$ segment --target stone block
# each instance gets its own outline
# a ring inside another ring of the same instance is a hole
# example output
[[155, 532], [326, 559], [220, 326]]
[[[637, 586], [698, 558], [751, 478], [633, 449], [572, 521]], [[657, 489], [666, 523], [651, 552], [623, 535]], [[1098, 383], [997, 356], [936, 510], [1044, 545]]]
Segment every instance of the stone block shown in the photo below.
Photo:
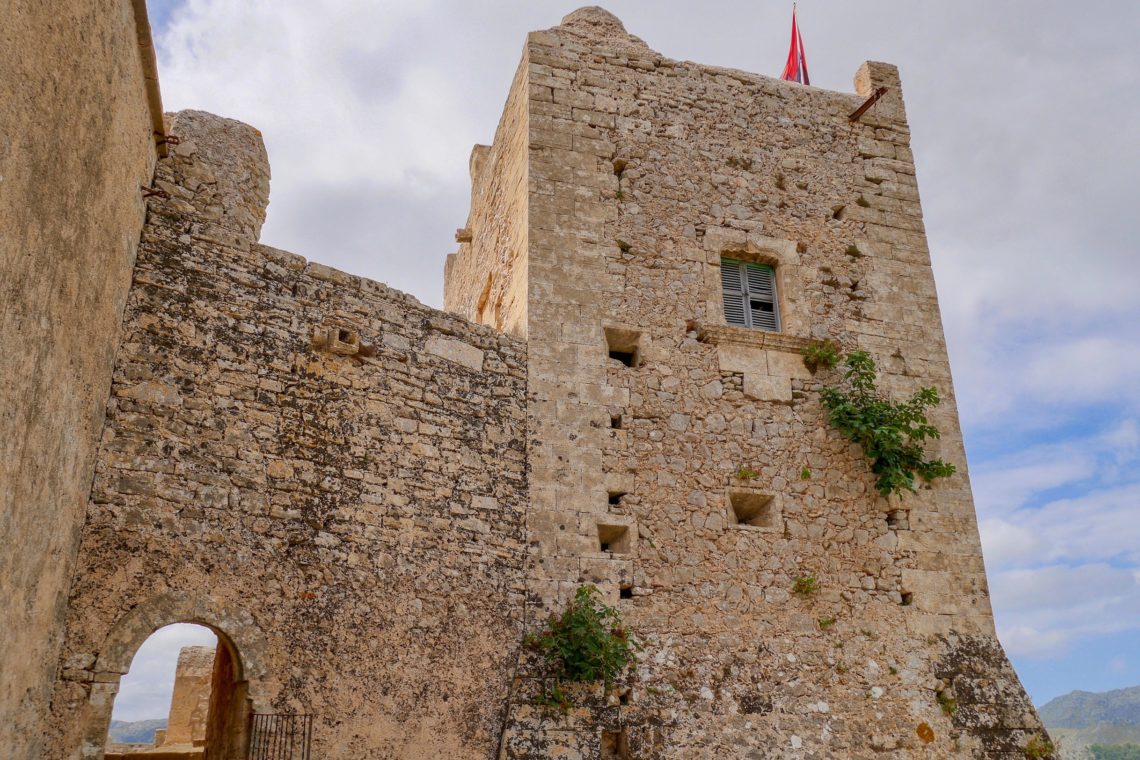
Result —
[[761, 401], [792, 402], [792, 390], [791, 379], [787, 377], [774, 375], [764, 375], [753, 373], [744, 374], [743, 391], [747, 397]]
[[472, 345], [461, 341], [437, 337], [431, 337], [426, 341], [424, 350], [428, 353], [467, 367], [472, 370], [481, 371], [483, 367], [484, 357], [484, 352]]

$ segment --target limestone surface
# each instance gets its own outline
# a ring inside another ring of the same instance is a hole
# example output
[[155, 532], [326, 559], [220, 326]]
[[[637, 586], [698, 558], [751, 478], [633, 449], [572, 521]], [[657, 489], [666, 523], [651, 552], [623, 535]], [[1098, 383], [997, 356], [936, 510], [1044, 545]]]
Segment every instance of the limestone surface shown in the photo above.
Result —
[[[865, 62], [848, 94], [662, 57], [601, 8], [582, 8], [554, 29], [529, 34], [493, 144], [471, 152], [472, 207], [445, 268], [445, 312], [426, 308], [407, 295], [257, 242], [268, 199], [269, 165], [257, 130], [194, 110], [172, 115], [166, 129], [181, 141], [158, 166], [125, 312], [68, 606], [45, 756], [99, 757], [119, 680], [140, 643], [160, 626], [181, 621], [210, 626], [220, 637], [205, 731], [207, 757], [237, 760], [259, 742], [257, 716], [312, 721], [312, 758], [757, 758], [1023, 758], [1025, 745], [1044, 730], [996, 638], [898, 74], [891, 64]], [[934, 384], [946, 399], [933, 415], [942, 435], [929, 452], [955, 464], [959, 472], [902, 498], [878, 496], [865, 454], [828, 425], [818, 394], [838, 373], [804, 366], [802, 349], [823, 339], [876, 357], [884, 390], [900, 395]], [[596, 585], [643, 645], [619, 683], [568, 686], [571, 710], [550, 708], [548, 671], [522, 643], [585, 584]], [[766, 313], [766, 330], [729, 319], [730, 270], [767, 272], [774, 285], [746, 308]], [[857, 119], [852, 114], [875, 92], [882, 96]]]
[[0, 754], [15, 760], [38, 760], [46, 755], [40, 743], [60, 650], [68, 587], [88, 496], [120, 326], [145, 207], [140, 186], [149, 185], [156, 156], [135, 15], [130, 0], [10, 0], [0, 13], [0, 330], [8, 347], [0, 355], [0, 631]]

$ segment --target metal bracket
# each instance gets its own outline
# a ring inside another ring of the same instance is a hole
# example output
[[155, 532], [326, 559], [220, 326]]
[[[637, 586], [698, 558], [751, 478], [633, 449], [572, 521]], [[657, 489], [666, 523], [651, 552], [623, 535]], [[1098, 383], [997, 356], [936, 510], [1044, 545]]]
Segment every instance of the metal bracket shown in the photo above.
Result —
[[148, 187], [144, 185], [140, 185], [140, 190], [142, 190], [143, 198], [157, 197], [163, 200], [169, 200], [171, 196], [167, 191], [157, 188]]
[[884, 86], [879, 86], [863, 104], [848, 116], [848, 120], [853, 123], [858, 121], [889, 89]]

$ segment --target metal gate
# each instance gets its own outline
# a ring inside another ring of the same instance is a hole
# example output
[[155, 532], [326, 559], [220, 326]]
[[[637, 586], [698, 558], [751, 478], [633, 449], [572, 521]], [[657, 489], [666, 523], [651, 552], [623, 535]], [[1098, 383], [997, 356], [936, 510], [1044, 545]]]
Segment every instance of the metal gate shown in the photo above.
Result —
[[309, 714], [263, 714], [253, 713], [251, 717], [250, 729], [249, 760], [310, 760], [310, 750], [313, 716]]

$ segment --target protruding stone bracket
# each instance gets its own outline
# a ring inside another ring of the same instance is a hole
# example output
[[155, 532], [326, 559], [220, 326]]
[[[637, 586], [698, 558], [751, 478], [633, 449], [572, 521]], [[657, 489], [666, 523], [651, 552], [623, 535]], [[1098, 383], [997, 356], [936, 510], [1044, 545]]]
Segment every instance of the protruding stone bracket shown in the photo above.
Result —
[[349, 327], [334, 325], [330, 326], [322, 325], [315, 328], [312, 334], [312, 345], [314, 349], [345, 356], [355, 356], [361, 353], [364, 346], [361, 341], [359, 332]]

